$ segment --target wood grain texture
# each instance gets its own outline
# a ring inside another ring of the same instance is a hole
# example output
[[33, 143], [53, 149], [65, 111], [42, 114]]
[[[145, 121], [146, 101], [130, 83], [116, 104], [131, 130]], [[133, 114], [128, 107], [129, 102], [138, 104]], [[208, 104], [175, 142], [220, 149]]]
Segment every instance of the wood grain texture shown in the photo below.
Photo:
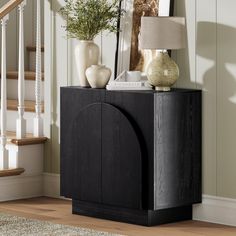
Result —
[[7, 132], [7, 141], [19, 146], [30, 145], [37, 144], [41, 144], [45, 143], [48, 139], [47, 137], [34, 137], [33, 134], [26, 134], [26, 137], [21, 139], [17, 139], [16, 136], [16, 132], [8, 131]]
[[155, 204], [155, 209], [159, 209], [184, 205], [188, 203], [194, 203], [201, 202], [201, 92], [196, 91], [195, 93], [189, 92], [156, 94], [155, 99], [155, 147], [154, 168], [155, 190], [154, 194]]
[[186, 220], [192, 219], [192, 206], [185, 206], [176, 208], [164, 209], [158, 211], [146, 210], [139, 210], [132, 208], [118, 207], [113, 204], [107, 205], [88, 202], [82, 202], [72, 199], [72, 212], [75, 214], [79, 214], [87, 216], [95, 217], [112, 220], [119, 221], [127, 223], [136, 224], [146, 226], [152, 226], [175, 222]]
[[[36, 52], [36, 46], [34, 45], [29, 45], [26, 47], [27, 51], [32, 52]], [[44, 52], [44, 46], [41, 46], [41, 52]]]
[[[61, 117], [60, 121], [61, 133], [60, 137], [61, 139], [60, 144], [61, 142], [60, 148], [61, 156], [61, 194], [66, 197], [72, 198], [72, 194], [73, 190], [72, 185], [67, 183], [72, 183], [73, 177], [73, 172], [71, 166], [74, 162], [73, 141], [74, 137], [73, 135], [74, 123], [80, 111], [85, 107], [91, 104], [91, 103], [95, 103], [102, 100], [103, 94], [101, 91], [97, 90], [81, 89], [79, 94], [78, 92], [78, 88], [74, 87], [69, 88], [61, 88], [61, 100], [60, 98], [61, 104]], [[99, 119], [99, 117], [94, 117], [95, 119]], [[71, 101], [73, 101], [73, 107], [71, 102]]]
[[[33, 82], [36, 78], [36, 73], [32, 71], [25, 71], [25, 80], [33, 80]], [[18, 79], [18, 71], [8, 71], [7, 74], [7, 79]], [[42, 82], [44, 79], [44, 74], [42, 71]]]
[[[18, 100], [12, 99], [8, 99], [7, 102], [7, 109], [10, 110], [17, 111], [18, 109]], [[28, 112], [35, 112], [35, 101], [26, 100], [24, 101], [25, 103], [25, 111]], [[42, 101], [42, 112], [44, 112], [44, 104]]]
[[28, 137], [19, 139], [15, 138], [11, 139], [11, 141], [12, 143], [17, 145], [18, 146], [33, 145], [37, 144], [41, 144], [45, 143], [48, 139], [47, 137]]
[[72, 195], [73, 199], [77, 199], [83, 201], [87, 201], [101, 203], [102, 199], [102, 173], [101, 164], [102, 166], [101, 151], [101, 109], [101, 103], [92, 103], [81, 110], [77, 115], [73, 123], [73, 128], [71, 133], [73, 146], [72, 147], [73, 162], [70, 163], [73, 174], [72, 185], [73, 191]]
[[187, 221], [169, 224], [162, 225], [154, 227], [146, 227], [112, 221], [105, 220], [89, 217], [71, 214], [71, 201], [56, 199], [41, 197], [43, 198], [36, 198], [0, 203], [0, 211], [3, 212], [32, 219], [35, 219], [68, 225], [108, 232], [131, 236], [202, 236], [236, 236], [236, 227], [231, 227], [227, 226], [195, 221]]
[[142, 205], [143, 209], [153, 209], [153, 187], [154, 183], [153, 174], [153, 163], [154, 139], [153, 135], [154, 125], [154, 121], [152, 118], [154, 104], [153, 95], [153, 91], [146, 92], [124, 91], [106, 91], [106, 103], [111, 104], [119, 109], [125, 115], [132, 125], [135, 131], [139, 141], [142, 154]]
[[14, 168], [16, 169], [12, 169], [0, 170], [0, 177], [5, 177], [14, 176], [22, 174], [25, 170], [24, 168]]
[[14, 9], [22, 2], [24, 1], [22, 0], [9, 0], [4, 6], [0, 8], [0, 19], [1, 19], [8, 14]]
[[102, 126], [101, 124], [102, 140], [100, 142], [102, 149], [101, 156], [102, 154], [102, 204], [125, 207], [135, 209], [142, 209], [142, 154], [139, 141], [135, 131], [127, 117], [117, 108], [107, 103], [102, 103]]
[[[188, 211], [193, 203], [201, 202], [201, 92], [196, 90], [172, 89], [171, 92], [159, 93], [152, 91], [110, 91], [86, 88], [73, 87], [61, 88], [61, 122], [61, 147], [62, 173], [61, 177], [62, 187], [61, 195], [66, 196], [71, 196], [76, 203], [73, 207], [73, 212], [94, 216], [107, 217], [112, 219], [116, 209], [118, 215], [118, 206], [122, 209], [127, 208], [134, 210], [140, 209], [140, 214], [144, 213], [141, 220], [138, 213], [131, 212], [131, 217], [137, 219], [136, 223], [146, 225], [157, 224], [191, 218], [191, 212]], [[119, 220], [127, 221], [125, 215], [129, 213], [124, 210]], [[80, 211], [81, 205], [86, 202], [88, 207]], [[113, 214], [107, 206], [115, 207]], [[99, 204], [93, 209], [89, 204]], [[77, 103], [73, 108], [68, 105]], [[183, 210], [183, 206], [188, 207]]]

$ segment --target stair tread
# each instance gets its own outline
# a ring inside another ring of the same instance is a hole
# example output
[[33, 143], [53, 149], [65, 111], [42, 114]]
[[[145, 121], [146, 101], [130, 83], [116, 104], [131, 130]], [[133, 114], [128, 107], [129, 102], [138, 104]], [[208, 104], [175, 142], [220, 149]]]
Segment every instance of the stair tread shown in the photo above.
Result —
[[6, 136], [7, 134], [7, 141], [11, 143], [15, 144], [19, 146], [27, 145], [38, 144], [44, 143], [49, 139], [46, 137], [34, 137], [33, 134], [29, 133], [27, 133], [25, 138], [21, 138], [21, 139], [16, 138], [16, 132], [11, 131], [7, 131]]
[[24, 168], [14, 168], [16, 169], [12, 169], [0, 170], [0, 177], [14, 176], [22, 174], [25, 170]]
[[[25, 71], [25, 80], [35, 80], [36, 76], [36, 73], [33, 71]], [[7, 74], [7, 79], [18, 79], [18, 71], [8, 71]], [[42, 71], [42, 80], [44, 80], [44, 74]]]
[[[27, 48], [27, 51], [32, 51], [36, 52], [36, 46], [34, 45], [29, 45], [25, 48]], [[44, 45], [42, 45], [41, 48], [41, 52], [44, 52]]]
[[[8, 99], [7, 102], [7, 108], [8, 110], [12, 110], [17, 111], [18, 109], [18, 100], [12, 99]], [[35, 112], [35, 101], [25, 100], [25, 111], [28, 112]], [[42, 101], [42, 112], [44, 112], [44, 104]]]

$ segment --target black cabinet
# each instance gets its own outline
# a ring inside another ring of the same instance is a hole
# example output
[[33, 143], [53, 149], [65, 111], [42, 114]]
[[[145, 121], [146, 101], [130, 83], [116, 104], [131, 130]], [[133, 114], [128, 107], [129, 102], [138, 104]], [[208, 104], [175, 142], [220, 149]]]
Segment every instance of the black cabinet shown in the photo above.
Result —
[[73, 213], [146, 225], [152, 225], [188, 219], [192, 218], [192, 204], [201, 202], [201, 90], [174, 89], [169, 92], [141, 91], [112, 91], [75, 87], [63, 87], [61, 91], [61, 195], [72, 199]]

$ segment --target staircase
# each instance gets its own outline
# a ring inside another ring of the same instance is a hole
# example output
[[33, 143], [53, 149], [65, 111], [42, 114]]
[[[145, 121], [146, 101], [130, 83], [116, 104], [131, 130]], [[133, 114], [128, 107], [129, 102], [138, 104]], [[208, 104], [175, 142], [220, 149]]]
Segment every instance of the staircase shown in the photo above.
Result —
[[[2, 178], [19, 175], [26, 176], [38, 175], [43, 173], [43, 148], [47, 138], [43, 136], [43, 115], [44, 117], [43, 86], [44, 77], [43, 68], [43, 64], [44, 48], [41, 44], [41, 12], [40, 0], [32, 0], [37, 2], [37, 15], [36, 40], [35, 45], [26, 45], [27, 56], [29, 60], [29, 65], [25, 65], [24, 59], [25, 57], [24, 53], [25, 49], [24, 40], [24, 8], [27, 3], [26, 0], [11, 0], [0, 9], [0, 16], [2, 32], [1, 39], [1, 97], [0, 120], [1, 135], [0, 136], [0, 184]], [[19, 21], [19, 46], [18, 71], [7, 71], [6, 59], [7, 55], [6, 49], [7, 43], [6, 39], [7, 25], [9, 18], [9, 13], [18, 7]]]

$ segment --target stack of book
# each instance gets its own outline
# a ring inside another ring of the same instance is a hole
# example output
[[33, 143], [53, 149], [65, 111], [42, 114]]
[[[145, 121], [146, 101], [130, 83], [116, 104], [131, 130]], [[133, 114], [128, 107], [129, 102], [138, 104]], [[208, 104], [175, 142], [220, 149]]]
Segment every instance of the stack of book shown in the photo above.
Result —
[[107, 86], [106, 87], [107, 90], [152, 90], [152, 86], [148, 83], [146, 76], [142, 76], [140, 81], [128, 81], [127, 77], [127, 73], [128, 72], [124, 71], [114, 80], [109, 82]]

